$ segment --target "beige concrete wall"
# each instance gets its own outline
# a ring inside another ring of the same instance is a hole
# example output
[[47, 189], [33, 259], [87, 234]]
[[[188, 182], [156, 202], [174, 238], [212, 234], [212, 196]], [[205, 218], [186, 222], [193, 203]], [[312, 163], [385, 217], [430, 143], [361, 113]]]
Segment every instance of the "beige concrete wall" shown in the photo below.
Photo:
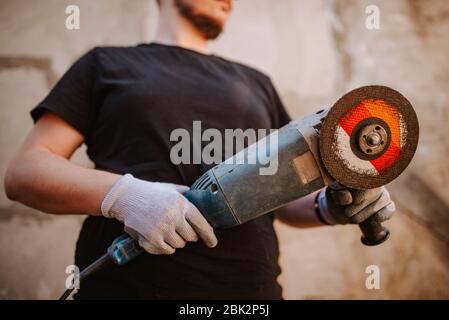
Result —
[[[392, 195], [398, 206], [398, 213], [388, 225], [392, 231], [392, 238], [384, 245], [374, 248], [363, 247], [359, 242], [359, 231], [352, 226], [300, 230], [277, 224], [281, 247], [282, 282], [285, 298], [449, 298], [449, 208], [448, 165], [449, 145], [447, 141], [449, 114], [449, 65], [446, 60], [449, 55], [449, 2], [444, 0], [357, 1], [353, 0], [245, 0], [235, 2], [235, 11], [223, 36], [211, 46], [216, 53], [258, 68], [270, 74], [292, 116], [299, 117], [336, 101], [345, 91], [364, 84], [384, 84], [396, 88], [409, 98], [417, 111], [421, 127], [421, 138], [415, 161], [405, 173], [391, 185]], [[76, 58], [91, 47], [99, 45], [128, 45], [151, 41], [157, 19], [156, 5], [150, 0], [74, 0], [70, 1], [52, 0], [5, 0], [0, 2], [0, 174], [3, 178], [7, 162], [32, 125], [28, 112], [47, 92], [52, 84]], [[0, 298], [56, 298], [64, 286], [66, 266], [72, 263], [74, 246], [81, 223], [82, 217], [58, 217], [46, 215], [7, 200], [1, 185], [0, 195]], [[81, 8], [81, 29], [74, 31], [65, 30], [65, 6], [76, 3]], [[379, 265], [381, 272], [381, 290], [365, 289], [365, 268], [372, 264]], [[368, 30], [365, 26], [365, 9], [370, 3], [380, 7], [380, 30]], [[90, 165], [81, 149], [75, 156], [75, 161], [83, 165]]]

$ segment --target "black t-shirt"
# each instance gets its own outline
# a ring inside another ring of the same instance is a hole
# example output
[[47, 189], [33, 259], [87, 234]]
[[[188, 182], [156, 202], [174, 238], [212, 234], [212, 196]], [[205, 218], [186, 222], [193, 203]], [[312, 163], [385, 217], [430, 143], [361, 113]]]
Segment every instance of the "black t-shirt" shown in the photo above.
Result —
[[[46, 97], [31, 113], [35, 122], [47, 109], [60, 117], [84, 135], [88, 155], [98, 169], [122, 174], [129, 173], [140, 179], [190, 185], [211, 166], [202, 164], [188, 164], [174, 165], [170, 160], [170, 150], [175, 142], [170, 142], [170, 134], [174, 129], [183, 128], [191, 132], [193, 121], [200, 120], [202, 129], [215, 128], [223, 132], [227, 129], [278, 129], [290, 120], [269, 78], [258, 71], [213, 55], [205, 55], [180, 47], [152, 43], [131, 47], [99, 47], [88, 52], [71, 67]], [[269, 298], [281, 298], [281, 289], [276, 280], [280, 272], [278, 264], [278, 243], [273, 227], [273, 215], [269, 214], [232, 229], [215, 230], [219, 245], [213, 249], [207, 248], [202, 242], [188, 243], [186, 247], [168, 256], [143, 254], [125, 266], [114, 266], [104, 269], [82, 283], [77, 298]], [[114, 219], [89, 216], [84, 223], [76, 246], [75, 263], [82, 269], [106, 252], [113, 239], [124, 232], [122, 224]]]

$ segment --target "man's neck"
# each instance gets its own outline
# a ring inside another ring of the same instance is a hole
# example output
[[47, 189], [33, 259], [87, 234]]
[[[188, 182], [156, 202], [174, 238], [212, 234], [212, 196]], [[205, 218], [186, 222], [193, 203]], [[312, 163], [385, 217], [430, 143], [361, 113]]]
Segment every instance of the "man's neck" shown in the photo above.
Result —
[[160, 16], [156, 34], [153, 41], [162, 44], [178, 46], [205, 54], [211, 53], [207, 47], [208, 41], [189, 21], [177, 13], [169, 12], [165, 12], [162, 10]]

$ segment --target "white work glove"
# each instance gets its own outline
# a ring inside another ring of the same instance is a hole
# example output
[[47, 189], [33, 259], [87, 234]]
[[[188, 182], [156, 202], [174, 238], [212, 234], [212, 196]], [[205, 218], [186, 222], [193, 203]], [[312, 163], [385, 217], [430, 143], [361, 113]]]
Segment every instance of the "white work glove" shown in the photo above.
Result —
[[341, 224], [358, 224], [375, 214], [376, 221], [381, 222], [385, 221], [391, 218], [395, 211], [395, 204], [391, 199], [388, 190], [384, 187], [366, 190], [358, 190], [341, 187], [334, 188], [326, 187], [318, 196], [318, 209], [322, 219], [326, 223], [330, 225]]
[[200, 237], [208, 247], [216, 247], [217, 241], [213, 229], [196, 207], [181, 194], [190, 189], [186, 186], [167, 183], [150, 182], [134, 178], [131, 174], [126, 174], [117, 181], [105, 197], [101, 205], [102, 214], [108, 218], [114, 218], [124, 223], [126, 232], [136, 239], [141, 247], [151, 254], [173, 254], [177, 248], [185, 247], [187, 241], [194, 242]]

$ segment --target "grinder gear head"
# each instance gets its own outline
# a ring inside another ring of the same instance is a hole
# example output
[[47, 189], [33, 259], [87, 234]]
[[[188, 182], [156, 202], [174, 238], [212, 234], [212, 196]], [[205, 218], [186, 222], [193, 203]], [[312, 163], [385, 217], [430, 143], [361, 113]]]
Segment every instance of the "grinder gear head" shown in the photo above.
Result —
[[412, 159], [417, 147], [419, 132], [417, 117], [409, 101], [397, 91], [384, 86], [366, 86], [351, 91], [338, 100], [329, 111], [320, 132], [320, 152], [323, 163], [330, 175], [337, 181], [344, 186], [356, 189], [369, 189], [379, 187], [388, 183], [400, 175]]

